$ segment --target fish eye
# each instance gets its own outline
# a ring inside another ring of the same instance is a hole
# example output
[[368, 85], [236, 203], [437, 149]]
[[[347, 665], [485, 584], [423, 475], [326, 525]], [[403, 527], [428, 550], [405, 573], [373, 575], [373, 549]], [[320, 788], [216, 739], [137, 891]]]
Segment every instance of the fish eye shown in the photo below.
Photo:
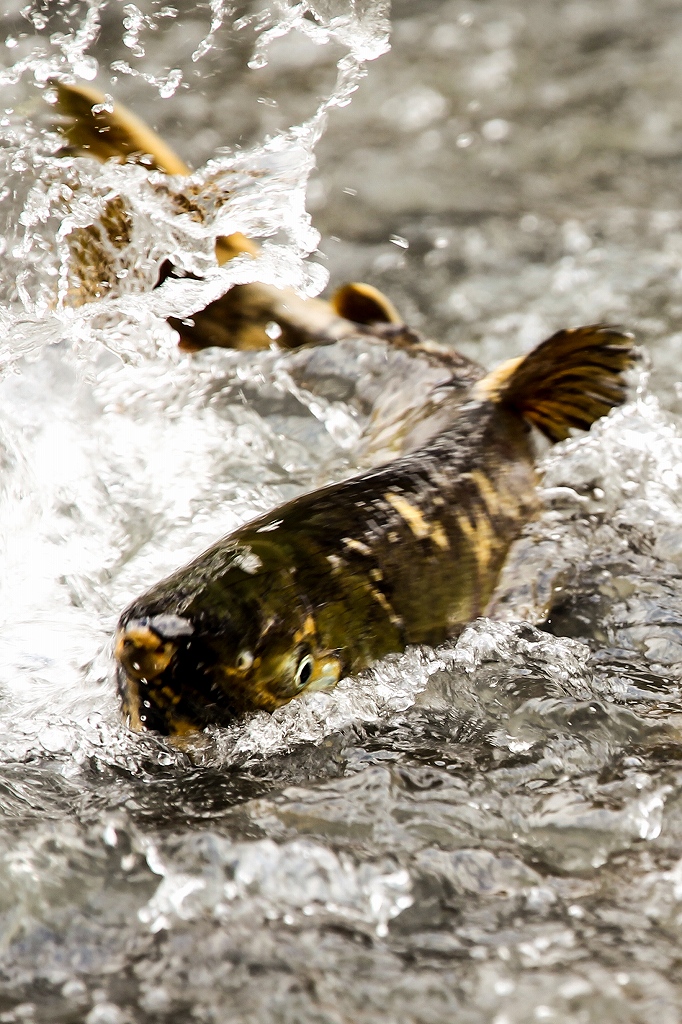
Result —
[[253, 654], [247, 648], [238, 653], [236, 660], [236, 668], [242, 671], [246, 671], [252, 667], [254, 660]]
[[300, 661], [297, 668], [294, 680], [295, 684], [298, 689], [303, 689], [309, 682], [313, 673], [314, 659], [310, 654], [306, 654]]

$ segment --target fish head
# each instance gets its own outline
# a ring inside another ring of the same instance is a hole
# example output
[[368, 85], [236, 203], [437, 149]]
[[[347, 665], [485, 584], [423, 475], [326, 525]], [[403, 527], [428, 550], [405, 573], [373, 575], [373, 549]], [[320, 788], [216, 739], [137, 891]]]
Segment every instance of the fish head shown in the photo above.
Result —
[[121, 618], [115, 641], [119, 686], [125, 715], [135, 730], [151, 729], [166, 735], [181, 735], [202, 730], [210, 724], [227, 725], [246, 712], [263, 710], [271, 712], [304, 693], [333, 689], [342, 674], [343, 663], [337, 653], [326, 649], [320, 640], [314, 616], [308, 605], [291, 597], [291, 579], [280, 572], [258, 578], [234, 565], [218, 581], [213, 577], [203, 588], [195, 587], [191, 601], [178, 602], [173, 591], [160, 601], [157, 594], [135, 602]]
[[243, 643], [222, 661], [223, 688], [238, 699], [244, 707], [272, 711], [305, 693], [328, 691], [335, 687], [342, 673], [342, 661], [336, 652], [326, 650], [320, 643], [313, 615], [300, 609], [294, 610], [294, 615], [272, 616], [262, 622], [259, 635], [253, 644]]
[[154, 614], [123, 615], [119, 624], [115, 639], [115, 656], [118, 663], [118, 686], [125, 715], [134, 730], [151, 729], [170, 736], [196, 731], [192, 714], [187, 714], [183, 706], [182, 695], [175, 686], [176, 666], [191, 646], [191, 640], [195, 631], [192, 623], [187, 617], [162, 612]]

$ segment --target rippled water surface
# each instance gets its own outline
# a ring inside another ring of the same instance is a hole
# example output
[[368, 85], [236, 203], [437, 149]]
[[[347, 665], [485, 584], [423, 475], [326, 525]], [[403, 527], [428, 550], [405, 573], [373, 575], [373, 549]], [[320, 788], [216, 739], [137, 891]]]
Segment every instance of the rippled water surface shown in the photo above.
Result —
[[[682, 437], [679, 426], [682, 335], [682, 11], [664, 0], [396, 2], [391, 13], [379, 0], [189, 4], [6, 0], [2, 11], [0, 157], [1, 366], [0, 395], [0, 1022], [371, 1024], [524, 1024], [528, 1022], [674, 1024], [682, 1020]], [[130, 734], [120, 719], [112, 672], [110, 639], [119, 612], [132, 597], [231, 528], [285, 498], [355, 470], [367, 410], [357, 398], [357, 380], [390, 380], [391, 366], [369, 342], [317, 357], [279, 352], [179, 354], [166, 315], [187, 316], [237, 281], [265, 280], [315, 293], [331, 280], [366, 279], [384, 289], [413, 325], [488, 365], [524, 350], [559, 327], [608, 319], [636, 330], [651, 366], [633, 382], [632, 401], [592, 430], [542, 456], [543, 514], [516, 546], [498, 592], [493, 619], [475, 621], [456, 642], [385, 659], [362, 677], [177, 748], [153, 736]], [[85, 79], [134, 107], [197, 169], [189, 185], [143, 169], [58, 156], [46, 97], [55, 74]], [[111, 290], [106, 300], [79, 301], [68, 236], [96, 222], [115, 195], [126, 202], [133, 227], [130, 243], [111, 255]], [[265, 242], [262, 258], [214, 267], [213, 238], [239, 229]], [[153, 291], [160, 262], [167, 256], [202, 280], [178, 280]], [[190, 186], [203, 197], [201, 222], [180, 214], [174, 197]]]

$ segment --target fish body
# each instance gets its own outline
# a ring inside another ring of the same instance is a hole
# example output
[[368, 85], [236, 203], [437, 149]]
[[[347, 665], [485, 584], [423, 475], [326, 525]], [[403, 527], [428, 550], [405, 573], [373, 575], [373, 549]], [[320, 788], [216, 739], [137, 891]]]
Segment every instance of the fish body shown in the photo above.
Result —
[[[245, 350], [267, 349], [272, 343], [271, 325], [279, 327], [279, 344], [285, 348], [332, 342], [361, 333], [372, 334], [372, 324], [401, 323], [399, 314], [389, 299], [370, 285], [353, 283], [340, 287], [329, 300], [300, 296], [295, 290], [256, 282], [232, 287], [227, 293], [186, 319], [169, 317], [169, 322], [180, 335], [180, 347], [190, 352], [213, 346]], [[53, 127], [61, 132], [66, 142], [64, 153], [90, 157], [102, 161], [135, 162], [151, 172], [161, 172], [180, 180], [178, 187], [155, 185], [164, 189], [180, 213], [200, 221], [204, 218], [201, 193], [191, 183], [183, 190], [182, 179], [191, 175], [191, 169], [157, 134], [130, 110], [88, 85], [53, 82]], [[75, 305], [106, 297], [117, 281], [116, 259], [133, 241], [133, 215], [123, 195], [109, 196], [99, 220], [85, 227], [73, 229], [66, 238], [72, 257], [69, 269], [69, 303]], [[261, 250], [257, 243], [238, 232], [215, 238], [215, 260], [220, 266], [237, 257], [257, 258]], [[160, 265], [157, 287], [177, 272], [168, 259]]]
[[[236, 286], [187, 319], [168, 317], [169, 324], [180, 334], [179, 347], [192, 353], [211, 346], [251, 351], [270, 347], [275, 325], [278, 347], [292, 350], [291, 372], [295, 382], [316, 394], [324, 394], [329, 384], [329, 369], [334, 361], [338, 368], [330, 394], [337, 394], [339, 379], [348, 380], [347, 367], [363, 357], [347, 402], [368, 422], [355, 454], [361, 466], [375, 466], [417, 448], [448, 426], [468, 386], [485, 374], [480, 366], [457, 352], [426, 340], [405, 325], [391, 301], [373, 286], [355, 282], [339, 287], [328, 300], [301, 296], [290, 288], [278, 288], [260, 281]], [[180, 179], [191, 174], [190, 169], [157, 134], [128, 109], [88, 86], [55, 82], [53, 124], [64, 136], [67, 152], [102, 160], [130, 161]], [[67, 302], [76, 306], [113, 295], [120, 284], [121, 260], [139, 262], [133, 243], [133, 214], [123, 195], [108, 196], [99, 220], [68, 233]], [[216, 238], [215, 256], [219, 266], [238, 256], [256, 258], [260, 246], [238, 233]], [[192, 217], [202, 217], [200, 198], [180, 184], [163, 186], [181, 212]], [[179, 273], [168, 258], [159, 267], [157, 287]]]
[[273, 710], [305, 692], [332, 689], [339, 679], [410, 643], [437, 643], [458, 634], [467, 623], [485, 611], [509, 547], [534, 512], [537, 504], [530, 422], [555, 441], [567, 436], [572, 426], [585, 427], [625, 398], [621, 374], [633, 362], [630, 337], [598, 326], [559, 333], [524, 358], [507, 363], [473, 386], [449, 428], [415, 451], [383, 467], [301, 497], [240, 528], [134, 602], [121, 617], [116, 646], [124, 705], [133, 726], [177, 734], [228, 722], [247, 710]]

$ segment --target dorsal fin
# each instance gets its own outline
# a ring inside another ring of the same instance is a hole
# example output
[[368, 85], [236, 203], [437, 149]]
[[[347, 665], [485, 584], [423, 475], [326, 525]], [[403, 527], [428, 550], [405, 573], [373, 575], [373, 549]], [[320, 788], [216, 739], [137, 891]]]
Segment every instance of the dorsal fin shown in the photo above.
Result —
[[622, 375], [633, 366], [636, 358], [633, 335], [606, 325], [593, 325], [559, 331], [525, 356], [503, 363], [474, 386], [474, 394], [477, 398], [486, 399], [513, 409], [534, 425], [554, 443], [567, 438], [572, 428], [587, 430], [594, 421], [625, 401], [627, 388]]
[[330, 300], [330, 304], [337, 314], [347, 320], [360, 324], [367, 325], [381, 323], [403, 324], [403, 320], [395, 307], [388, 298], [376, 288], [367, 284], [354, 282], [343, 285], [335, 291]]

